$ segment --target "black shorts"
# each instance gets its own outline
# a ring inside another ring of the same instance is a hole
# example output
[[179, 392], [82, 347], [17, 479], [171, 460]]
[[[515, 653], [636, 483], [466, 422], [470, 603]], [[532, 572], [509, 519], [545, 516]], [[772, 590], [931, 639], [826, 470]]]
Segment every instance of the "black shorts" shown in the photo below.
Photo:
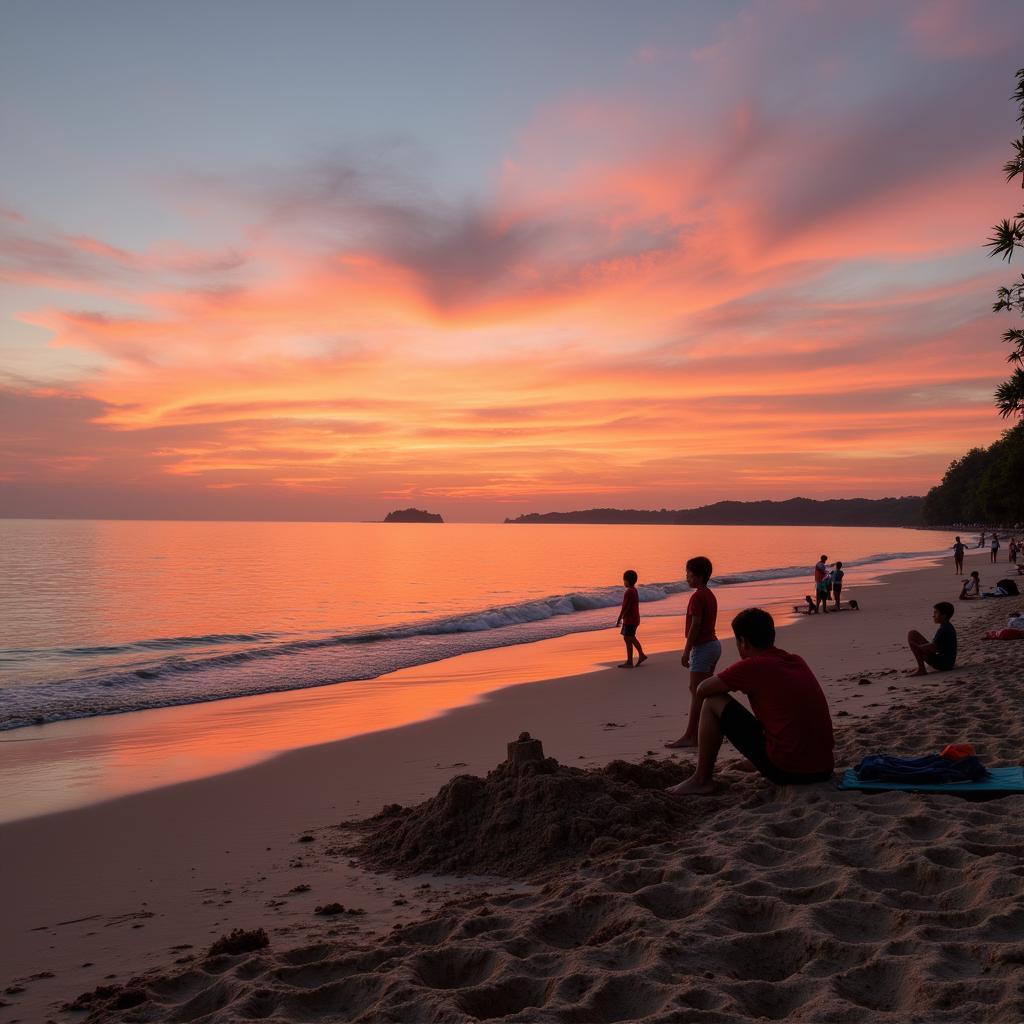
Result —
[[951, 663], [945, 660], [940, 660], [937, 654], [934, 653], [924, 654], [924, 662], [937, 671], [950, 671], [954, 667], [955, 663]]
[[757, 718], [735, 699], [728, 697], [720, 719], [723, 733], [730, 741], [754, 766], [763, 776], [776, 785], [805, 784], [827, 781], [832, 778], [832, 771], [808, 774], [788, 772], [775, 766], [767, 756], [764, 728]]
[[623, 624], [621, 628], [621, 634], [625, 637], [635, 637], [638, 628], [638, 624]]

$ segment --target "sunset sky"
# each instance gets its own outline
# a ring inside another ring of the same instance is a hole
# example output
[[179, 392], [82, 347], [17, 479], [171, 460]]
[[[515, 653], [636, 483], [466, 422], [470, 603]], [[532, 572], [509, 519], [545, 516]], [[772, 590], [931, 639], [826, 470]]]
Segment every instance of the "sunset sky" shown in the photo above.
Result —
[[1024, 37], [1024, 3], [1014, 2], [439, 2], [6, 0], [0, 49], [0, 515], [365, 519], [414, 504], [462, 521], [591, 506], [688, 507], [723, 499], [923, 494], [955, 456], [1000, 434], [991, 392], [1006, 371], [1003, 323], [990, 312], [995, 287], [1013, 276], [983, 249], [992, 223], [1017, 211], [1020, 196], [1000, 175], [1016, 131], [1010, 95]]

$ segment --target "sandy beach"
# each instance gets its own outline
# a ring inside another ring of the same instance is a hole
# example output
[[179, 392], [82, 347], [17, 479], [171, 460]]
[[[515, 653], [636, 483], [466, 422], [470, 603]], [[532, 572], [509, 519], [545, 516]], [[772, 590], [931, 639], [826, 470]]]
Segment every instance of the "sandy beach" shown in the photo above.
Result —
[[[662, 744], [679, 733], [684, 694], [677, 635], [666, 622], [649, 639], [655, 653], [642, 670], [569, 673], [571, 638], [473, 655], [396, 674], [427, 687], [486, 672], [491, 661], [520, 659], [526, 681], [429, 720], [298, 749], [245, 769], [1, 826], [3, 932], [0, 1022], [89, 1021], [623, 1021], [1015, 1021], [1024, 1019], [1024, 801], [1018, 796], [977, 803], [949, 796], [843, 793], [830, 784], [779, 790], [735, 769], [726, 745], [717, 795], [694, 804], [683, 823], [620, 840], [597, 836], [589, 848], [496, 876], [461, 863], [458, 874], [377, 875], [352, 856], [353, 832], [337, 825], [372, 815], [388, 804], [418, 805], [457, 775], [485, 776], [504, 758], [505, 744], [527, 729], [562, 765], [596, 770], [617, 758], [635, 765], [651, 757], [677, 771]], [[952, 742], [971, 742], [988, 766], [1019, 765], [1023, 754], [1021, 642], [984, 642], [983, 631], [1002, 625], [1019, 600], [957, 603], [961, 663], [950, 673], [910, 679], [904, 638], [911, 627], [929, 633], [932, 603], [957, 597], [958, 579], [949, 560], [856, 591], [864, 610], [795, 622], [780, 633], [779, 645], [804, 655], [826, 688], [837, 733], [837, 766], [844, 769], [869, 753], [926, 754]], [[253, 952], [206, 957], [211, 942], [234, 929], [265, 929], [270, 945]], [[542, 839], [510, 830], [501, 841], [526, 853]], [[997, 577], [972, 553], [986, 584]], [[722, 665], [736, 658], [729, 640]], [[334, 902], [344, 910], [316, 914]]]

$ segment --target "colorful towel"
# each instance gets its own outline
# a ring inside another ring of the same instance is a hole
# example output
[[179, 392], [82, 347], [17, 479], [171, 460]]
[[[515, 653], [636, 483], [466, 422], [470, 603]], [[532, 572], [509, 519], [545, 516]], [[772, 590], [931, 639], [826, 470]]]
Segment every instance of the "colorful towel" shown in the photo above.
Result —
[[879, 791], [899, 791], [969, 795], [977, 793], [1024, 793], [1024, 767], [990, 768], [988, 778], [977, 782], [947, 783], [943, 784], [927, 783], [904, 783], [860, 781], [853, 769], [847, 769], [837, 788], [848, 790]]

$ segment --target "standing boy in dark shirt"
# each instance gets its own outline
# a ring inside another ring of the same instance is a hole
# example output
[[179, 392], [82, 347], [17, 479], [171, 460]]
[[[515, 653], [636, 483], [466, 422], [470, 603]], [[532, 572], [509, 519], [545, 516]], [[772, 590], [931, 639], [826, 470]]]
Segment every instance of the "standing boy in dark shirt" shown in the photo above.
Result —
[[640, 621], [639, 596], [635, 586], [639, 575], [633, 570], [628, 570], [622, 575], [625, 589], [622, 603], [616, 626], [621, 626], [621, 631], [626, 647], [626, 661], [617, 667], [622, 668], [634, 668], [633, 653], [634, 647], [638, 655], [637, 666], [648, 660], [636, 635]]
[[961, 540], [960, 536], [956, 536], [954, 544], [952, 547], [953, 551], [955, 569], [955, 573], [959, 574], [963, 574], [963, 563], [966, 546]]
[[917, 676], [927, 675], [927, 665], [938, 671], [949, 671], [954, 667], [957, 653], [957, 634], [950, 621], [955, 609], [950, 602], [938, 602], [933, 609], [933, 621], [939, 626], [932, 641], [928, 641], [920, 632], [913, 630], [908, 634], [908, 643], [917, 663], [917, 670], [907, 674]]
[[837, 611], [841, 610], [841, 595], [843, 587], [843, 582], [845, 574], [842, 561], [837, 561], [830, 577], [832, 585], [832, 592], [835, 604], [835, 608]]

